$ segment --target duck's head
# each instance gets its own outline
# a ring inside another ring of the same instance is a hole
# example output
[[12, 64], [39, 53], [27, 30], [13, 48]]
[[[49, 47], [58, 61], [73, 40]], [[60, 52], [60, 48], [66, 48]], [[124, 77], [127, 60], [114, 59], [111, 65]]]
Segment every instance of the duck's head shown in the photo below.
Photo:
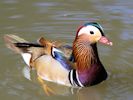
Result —
[[89, 22], [91, 23], [87, 23], [80, 27], [77, 32], [76, 39], [75, 40], [79, 37], [83, 37], [81, 38], [86, 39], [92, 44], [94, 44], [98, 42], [108, 45], [112, 46], [113, 43], [110, 41], [109, 40], [105, 35], [103, 29], [100, 24], [93, 22]]

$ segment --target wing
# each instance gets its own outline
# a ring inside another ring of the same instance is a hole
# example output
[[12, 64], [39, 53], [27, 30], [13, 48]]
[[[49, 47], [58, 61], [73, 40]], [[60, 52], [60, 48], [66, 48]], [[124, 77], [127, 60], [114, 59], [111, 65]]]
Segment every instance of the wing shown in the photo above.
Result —
[[71, 63], [70, 62], [66, 57], [63, 52], [58, 49], [54, 47], [52, 49], [52, 57], [61, 63], [62, 66], [68, 70], [71, 70], [73, 68]]
[[72, 51], [72, 46], [68, 45], [62, 45], [58, 48], [64, 53], [65, 57], [67, 57], [68, 60], [73, 63], [75, 62], [74, 57], [72, 52], [73, 50]]

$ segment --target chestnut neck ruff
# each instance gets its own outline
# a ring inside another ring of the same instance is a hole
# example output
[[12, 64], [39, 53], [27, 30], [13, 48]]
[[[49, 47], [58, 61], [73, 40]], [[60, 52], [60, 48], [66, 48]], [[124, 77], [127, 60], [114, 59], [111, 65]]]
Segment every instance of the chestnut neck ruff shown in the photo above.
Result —
[[75, 59], [75, 60], [77, 64], [77, 68], [79, 72], [81, 72], [89, 69], [90, 67], [91, 69], [91, 65], [97, 63], [101, 62], [99, 60], [97, 49], [96, 43], [91, 44], [91, 43], [87, 38], [86, 36], [82, 35], [80, 36], [78, 36], [75, 40], [73, 44], [73, 52]]

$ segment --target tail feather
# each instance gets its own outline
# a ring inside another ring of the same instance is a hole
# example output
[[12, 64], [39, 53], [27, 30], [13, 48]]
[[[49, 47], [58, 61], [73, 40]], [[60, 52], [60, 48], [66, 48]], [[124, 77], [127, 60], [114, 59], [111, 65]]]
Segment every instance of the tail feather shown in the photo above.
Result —
[[46, 54], [50, 54], [51, 53], [51, 49], [52, 43], [48, 41], [43, 38], [41, 38], [35, 43], [31, 43], [15, 35], [6, 35], [5, 34], [4, 39], [6, 43], [6, 46], [10, 49], [16, 52], [17, 53], [21, 54], [22, 57], [27, 65], [30, 66], [31, 62], [32, 62], [39, 57]]
[[36, 43], [14, 43], [15, 46], [19, 48], [24, 48], [37, 47], [45, 47], [41, 45]]
[[9, 34], [11, 35], [6, 35], [5, 34], [4, 39], [6, 43], [6, 46], [10, 49], [18, 53], [21, 53], [22, 51], [23, 50], [19, 48], [15, 45], [18, 43], [29, 43], [29, 42], [15, 35], [13, 35]]
[[14, 43], [20, 42], [21, 43], [27, 42], [28, 43], [28, 41], [26, 41], [26, 40], [15, 35], [9, 34], [8, 34], [4, 36], [5, 41], [8, 42], [8, 41]]

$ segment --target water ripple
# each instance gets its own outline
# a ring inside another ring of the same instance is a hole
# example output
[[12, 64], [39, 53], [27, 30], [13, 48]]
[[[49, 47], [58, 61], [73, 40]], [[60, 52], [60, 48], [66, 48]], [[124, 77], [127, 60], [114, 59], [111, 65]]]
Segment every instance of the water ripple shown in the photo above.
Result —
[[43, 7], [47, 7], [45, 8], [53, 6], [57, 6], [59, 4], [56, 2], [37, 2], [33, 4], [35, 5], [33, 6]]

